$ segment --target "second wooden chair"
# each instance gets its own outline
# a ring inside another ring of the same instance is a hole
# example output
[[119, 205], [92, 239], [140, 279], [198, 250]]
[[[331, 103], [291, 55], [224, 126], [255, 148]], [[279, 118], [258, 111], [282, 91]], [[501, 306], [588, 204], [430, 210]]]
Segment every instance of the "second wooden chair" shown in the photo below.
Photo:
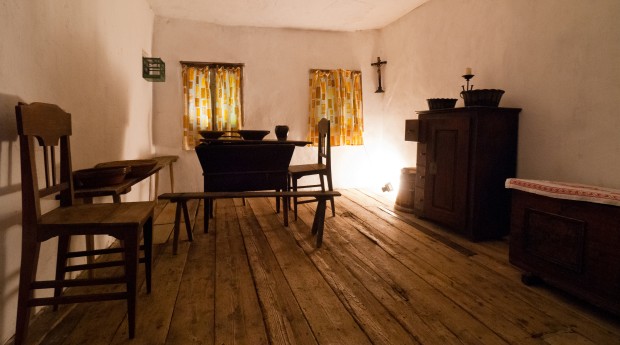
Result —
[[[321, 119], [318, 124], [318, 154], [317, 163], [313, 164], [293, 165], [289, 166], [288, 172], [289, 180], [289, 190], [294, 191], [305, 188], [316, 188], [320, 187], [322, 191], [326, 191], [325, 180], [327, 178], [327, 190], [333, 191], [331, 168], [331, 156], [330, 133], [330, 121], [326, 119]], [[299, 185], [298, 180], [304, 177], [315, 175], [319, 176], [319, 183], [315, 184]], [[318, 201], [314, 198], [300, 200], [294, 197], [292, 202], [294, 211], [295, 219], [297, 219], [298, 204], [308, 203]], [[330, 197], [330, 202], [333, 216], [335, 216], [335, 211], [334, 198]]]

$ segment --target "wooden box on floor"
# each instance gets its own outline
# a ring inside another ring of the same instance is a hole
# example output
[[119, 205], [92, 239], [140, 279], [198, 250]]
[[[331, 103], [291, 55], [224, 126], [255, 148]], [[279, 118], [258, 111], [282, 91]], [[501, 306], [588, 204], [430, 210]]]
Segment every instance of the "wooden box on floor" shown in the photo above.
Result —
[[620, 207], [581, 201], [558, 199], [517, 190], [512, 190], [512, 208], [509, 258], [511, 263], [528, 273], [604, 309], [620, 314], [620, 238]]

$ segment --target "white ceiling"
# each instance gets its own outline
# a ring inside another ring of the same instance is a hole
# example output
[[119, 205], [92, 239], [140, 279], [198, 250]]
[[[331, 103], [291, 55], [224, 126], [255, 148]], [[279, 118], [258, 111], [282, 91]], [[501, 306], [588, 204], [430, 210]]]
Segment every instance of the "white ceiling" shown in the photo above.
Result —
[[310, 29], [340, 31], [351, 31], [381, 28], [393, 22], [429, 0], [148, 0], [156, 16], [202, 21], [221, 25], [282, 28]]

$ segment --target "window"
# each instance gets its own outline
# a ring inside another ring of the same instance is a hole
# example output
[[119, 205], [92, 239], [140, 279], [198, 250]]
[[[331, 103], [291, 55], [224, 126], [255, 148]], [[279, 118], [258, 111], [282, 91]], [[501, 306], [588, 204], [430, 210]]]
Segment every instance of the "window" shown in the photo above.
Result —
[[330, 142], [332, 146], [351, 145], [363, 145], [363, 123], [362, 92], [361, 71], [340, 70], [310, 70], [310, 95], [309, 118], [309, 128], [308, 141], [312, 141], [316, 145], [318, 141], [318, 121], [322, 118], [330, 119], [331, 133]]
[[241, 129], [243, 125], [242, 86], [242, 64], [203, 63], [181, 62], [184, 97], [183, 131], [183, 146], [184, 150], [190, 150], [200, 143], [199, 130], [234, 130]]

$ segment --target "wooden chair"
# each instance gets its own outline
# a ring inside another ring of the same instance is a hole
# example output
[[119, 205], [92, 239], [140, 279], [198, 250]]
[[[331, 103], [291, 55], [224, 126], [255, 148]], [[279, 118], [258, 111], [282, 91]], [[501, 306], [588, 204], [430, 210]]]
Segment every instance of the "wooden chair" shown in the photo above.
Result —
[[[331, 168], [331, 156], [330, 133], [330, 121], [326, 119], [321, 119], [318, 124], [318, 159], [316, 164], [292, 165], [288, 168], [289, 184], [289, 190], [294, 191], [304, 188], [315, 188], [320, 187], [322, 191], [326, 191], [325, 186], [324, 178], [327, 178], [327, 190], [333, 191]], [[320, 181], [319, 184], [302, 185], [298, 185], [298, 180], [304, 176], [318, 175]], [[294, 208], [295, 221], [297, 217], [298, 204], [317, 202], [316, 198], [300, 200], [295, 196], [292, 203]], [[335, 211], [334, 198], [331, 196], [330, 201], [332, 212], [332, 216], [335, 216]]]
[[[154, 202], [137, 202], [106, 204], [91, 204], [75, 205], [69, 138], [72, 132], [71, 116], [56, 105], [42, 103], [22, 104], [16, 105], [17, 128], [20, 142], [22, 197], [22, 248], [15, 344], [20, 345], [26, 340], [31, 306], [52, 305], [55, 311], [59, 304], [123, 299], [127, 299], [129, 338], [133, 338], [135, 333], [135, 317], [137, 290], [137, 262], [145, 262], [146, 288], [150, 294], [151, 285], [152, 233]], [[58, 249], [55, 280], [36, 281], [36, 274], [41, 243], [54, 238], [58, 238]], [[69, 251], [71, 237], [76, 235], [109, 235], [121, 241], [121, 248], [100, 249], [80, 251]], [[67, 272], [107, 267], [124, 266], [124, 275], [117, 277], [64, 279]], [[62, 295], [62, 288], [107, 284], [126, 284], [126, 291], [96, 294]], [[70, 265], [67, 260], [72, 258], [121, 252], [123, 259], [115, 261]], [[41, 211], [41, 198], [47, 197], [53, 201], [55, 195], [59, 196], [60, 206], [44, 214]], [[34, 297], [34, 291], [40, 289], [54, 289], [53, 297]], [[140, 242], [144, 235], [144, 258], [139, 258]], [[38, 177], [38, 172], [45, 171], [45, 176]]]

